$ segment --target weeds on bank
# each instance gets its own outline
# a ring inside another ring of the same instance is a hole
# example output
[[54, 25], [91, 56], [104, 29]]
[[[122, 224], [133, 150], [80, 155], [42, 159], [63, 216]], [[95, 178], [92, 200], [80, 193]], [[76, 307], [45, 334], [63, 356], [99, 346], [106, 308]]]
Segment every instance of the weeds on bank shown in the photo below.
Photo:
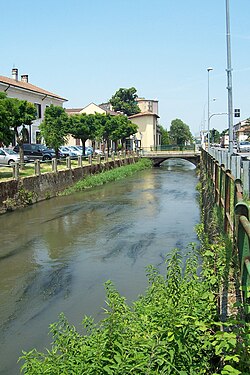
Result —
[[179, 251], [175, 249], [167, 258], [165, 275], [160, 274], [154, 266], [147, 267], [148, 288], [130, 307], [109, 280], [105, 285], [107, 298], [106, 306], [104, 310], [106, 317], [98, 323], [94, 323], [93, 319], [89, 317], [84, 318], [82, 324], [82, 332], [77, 332], [76, 328], [68, 322], [65, 316], [61, 314], [58, 321], [50, 326], [50, 332], [53, 337], [52, 347], [42, 354], [35, 349], [24, 353], [20, 360], [24, 361], [22, 368], [22, 373], [27, 375], [58, 374], [87, 374], [104, 375], [117, 374], [121, 375], [132, 374], [154, 374], [193, 375], [202, 374], [245, 375], [249, 374], [249, 366], [250, 330], [248, 324], [233, 319], [225, 323], [219, 322], [216, 293], [220, 276], [215, 276], [213, 262], [212, 249], [203, 250], [202, 258], [206, 258], [199, 276], [197, 271], [200, 267], [197, 250], [193, 247], [192, 252], [184, 264]]
[[148, 159], [141, 159], [136, 163], [123, 166], [92, 175], [90, 175], [79, 181], [71, 187], [66, 189], [61, 195], [66, 195], [89, 188], [102, 185], [106, 183], [122, 179], [132, 175], [137, 172], [151, 167], [153, 163]]

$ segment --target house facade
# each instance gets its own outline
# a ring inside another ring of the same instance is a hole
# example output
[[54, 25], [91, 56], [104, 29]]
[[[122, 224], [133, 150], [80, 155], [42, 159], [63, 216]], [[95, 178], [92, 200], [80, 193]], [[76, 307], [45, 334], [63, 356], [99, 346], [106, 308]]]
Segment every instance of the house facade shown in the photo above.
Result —
[[[140, 113], [133, 115], [128, 117], [132, 122], [138, 126], [138, 132], [127, 140], [126, 145], [126, 149], [149, 148], [155, 148], [161, 144], [161, 133], [160, 128], [158, 124], [159, 115], [158, 114], [158, 100], [150, 100], [143, 98], [138, 98], [137, 103], [141, 111]], [[118, 115], [122, 113], [114, 111], [110, 103], [104, 103], [97, 105], [95, 103], [91, 103], [86, 106], [82, 108], [70, 108], [65, 110], [69, 115], [85, 113], [88, 114], [93, 114], [98, 113], [105, 114]], [[80, 145], [80, 140], [75, 139], [71, 136], [68, 140], [68, 145]], [[86, 143], [86, 147], [90, 145], [89, 139]]]
[[250, 126], [247, 120], [248, 119], [244, 120], [243, 120], [234, 125], [233, 130], [234, 136], [234, 140], [238, 142], [244, 141], [249, 137], [250, 131]]
[[160, 128], [158, 122], [159, 117], [158, 112], [158, 99], [151, 100], [143, 98], [137, 98], [137, 103], [141, 111], [141, 112], [131, 116], [129, 116], [129, 119], [138, 126], [138, 131], [135, 136], [134, 139], [136, 147], [147, 149], [153, 149], [161, 145], [161, 133]]
[[159, 116], [156, 114], [146, 111], [128, 117], [132, 122], [138, 126], [138, 131], [133, 138], [137, 148], [149, 149], [153, 149], [161, 144], [161, 134], [160, 129], [158, 124], [158, 120]]
[[[161, 145], [161, 133], [160, 128], [158, 124], [159, 115], [158, 114], [158, 100], [154, 99], [137, 98], [136, 101], [139, 107], [141, 112], [137, 114], [128, 117], [132, 122], [138, 126], [138, 132], [128, 140], [127, 144], [127, 148], [129, 149], [146, 148], [144, 149], [155, 148]], [[112, 107], [110, 103], [104, 103], [99, 105], [102, 108], [112, 111]]]
[[[88, 115], [97, 113], [104, 114], [118, 115], [118, 113], [105, 107], [103, 104], [99, 105], [94, 104], [93, 102], [82, 108], [70, 108], [66, 109], [66, 113], [69, 115], [82, 114], [84, 113]], [[80, 140], [75, 138], [71, 136], [70, 135], [67, 141], [67, 145], [80, 145]], [[92, 140], [87, 140], [85, 146], [92, 146], [91, 141]], [[96, 143], [95, 148], [103, 148], [103, 145], [97, 144]]]
[[67, 99], [29, 83], [28, 80], [28, 75], [21, 75], [20, 81], [18, 75], [18, 69], [13, 67], [12, 72], [12, 79], [4, 76], [0, 76], [0, 92], [6, 92], [7, 96], [11, 98], [16, 98], [20, 100], [25, 100], [35, 105], [37, 109], [37, 118], [33, 121], [31, 126], [26, 126], [27, 133], [27, 137], [30, 143], [40, 143], [40, 135], [39, 126], [44, 118], [44, 113], [46, 108], [52, 104], [56, 106], [63, 106], [63, 103], [67, 101]]

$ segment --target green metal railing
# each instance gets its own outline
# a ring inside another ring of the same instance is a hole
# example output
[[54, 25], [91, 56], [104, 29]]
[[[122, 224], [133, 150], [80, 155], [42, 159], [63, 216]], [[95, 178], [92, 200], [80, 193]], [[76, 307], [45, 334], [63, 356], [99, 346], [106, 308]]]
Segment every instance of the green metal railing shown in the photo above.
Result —
[[204, 150], [202, 150], [202, 167], [209, 181], [212, 181], [213, 189], [214, 203], [220, 207], [223, 219], [224, 232], [228, 234], [232, 241], [233, 245], [237, 252], [239, 261], [240, 275], [240, 280], [243, 300], [245, 305], [245, 311], [248, 316], [250, 313], [250, 220], [250, 208], [249, 203], [243, 201], [243, 196], [242, 181], [238, 179], [235, 179], [230, 170], [225, 169], [224, 164], [220, 165], [211, 155]]

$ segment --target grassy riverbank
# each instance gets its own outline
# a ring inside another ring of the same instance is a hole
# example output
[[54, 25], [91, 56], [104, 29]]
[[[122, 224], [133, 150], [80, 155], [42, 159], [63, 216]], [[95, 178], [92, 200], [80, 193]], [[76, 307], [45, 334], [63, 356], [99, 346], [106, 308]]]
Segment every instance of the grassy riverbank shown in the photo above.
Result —
[[[219, 229], [219, 221], [215, 216], [210, 223], [213, 234], [212, 238], [205, 233], [204, 224], [197, 225], [196, 230], [201, 246], [190, 245], [190, 254], [183, 260], [179, 251], [175, 249], [166, 261], [166, 270], [164, 276], [153, 266], [147, 267], [148, 286], [144, 293], [132, 304], [127, 304], [125, 298], [120, 295], [110, 280], [106, 284], [106, 303], [105, 307], [106, 317], [97, 323], [90, 317], [84, 317], [81, 330], [70, 324], [62, 313], [58, 321], [49, 327], [53, 340], [51, 347], [43, 352], [32, 350], [22, 356], [22, 373], [26, 375], [82, 374], [109, 375], [147, 374], [186, 375], [249, 375], [250, 327], [238, 314], [223, 318], [219, 306], [222, 286], [230, 274], [228, 261], [229, 249], [227, 241], [221, 236], [216, 235], [215, 228]], [[112, 178], [108, 172], [92, 176], [92, 183], [85, 183], [79, 190], [98, 185], [131, 175], [131, 168], [124, 167], [115, 169], [109, 172], [121, 172]], [[134, 165], [137, 171], [147, 166]], [[98, 176], [103, 178], [93, 183]]]
[[66, 189], [61, 195], [66, 195], [89, 188], [102, 185], [106, 183], [122, 179], [132, 175], [137, 172], [152, 167], [152, 162], [148, 159], [141, 159], [136, 163], [123, 166], [106, 171], [96, 174], [88, 176], [81, 180], [71, 187]]

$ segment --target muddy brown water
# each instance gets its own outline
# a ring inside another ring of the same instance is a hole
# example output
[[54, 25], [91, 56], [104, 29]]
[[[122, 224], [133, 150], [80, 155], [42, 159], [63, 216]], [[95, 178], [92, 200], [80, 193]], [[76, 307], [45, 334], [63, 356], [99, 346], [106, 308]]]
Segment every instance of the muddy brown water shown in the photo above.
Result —
[[60, 197], [36, 204], [30, 207], [0, 216], [0, 231], [1, 235], [0, 254], [0, 375], [19, 375], [20, 365], [16, 363], [23, 350], [27, 351], [35, 347], [40, 351], [49, 346], [52, 337], [48, 335], [50, 323], [55, 322], [60, 312], [64, 312], [70, 322], [79, 327], [84, 315], [91, 315], [97, 320], [102, 318], [105, 297], [104, 284], [106, 280], [112, 280], [120, 293], [126, 297], [129, 303], [145, 290], [147, 283], [145, 269], [148, 264], [156, 265], [164, 273], [166, 255], [174, 248], [178, 247], [185, 255], [189, 243], [198, 241], [193, 227], [200, 221], [196, 189], [197, 179], [195, 167], [187, 161], [172, 160], [164, 163], [162, 167], [141, 172], [130, 178], [112, 183], [66, 197]]

